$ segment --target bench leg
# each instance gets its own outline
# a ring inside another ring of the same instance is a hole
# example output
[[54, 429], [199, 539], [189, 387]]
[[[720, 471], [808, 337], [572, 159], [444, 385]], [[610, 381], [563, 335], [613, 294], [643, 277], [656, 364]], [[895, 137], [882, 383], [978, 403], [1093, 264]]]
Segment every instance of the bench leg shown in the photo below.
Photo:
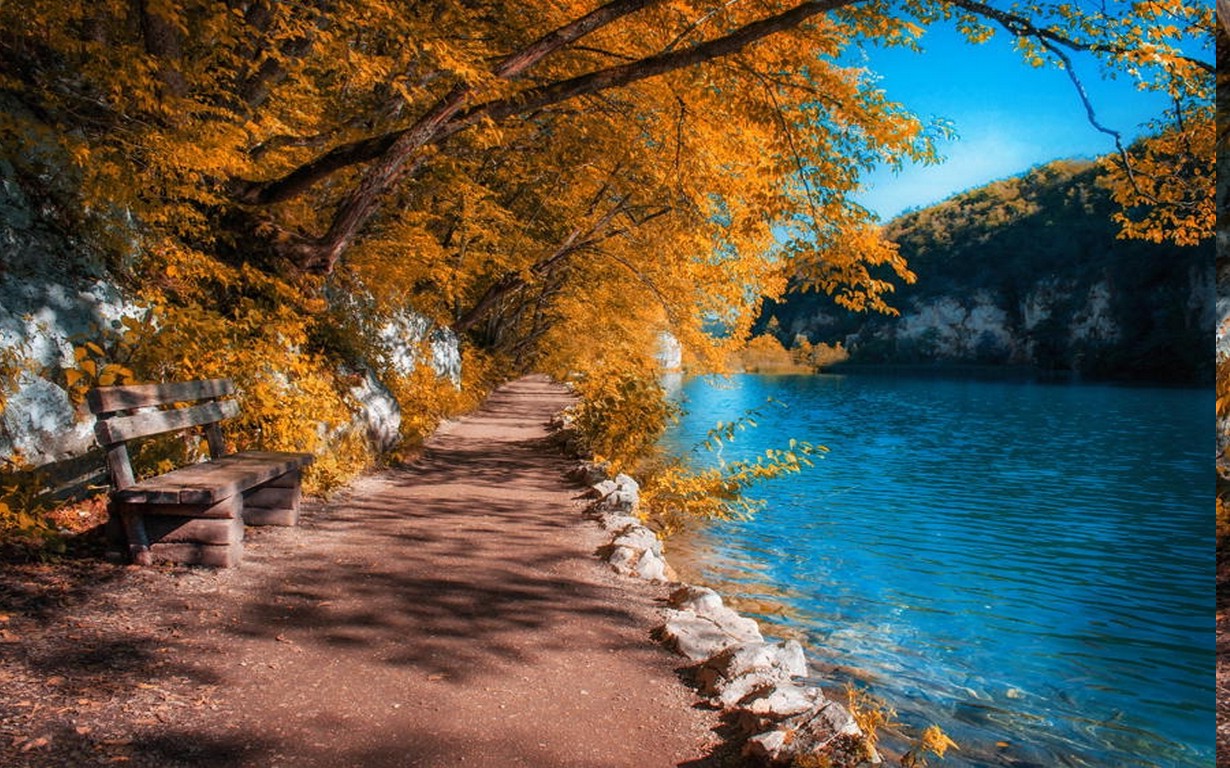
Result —
[[244, 494], [243, 513], [244, 522], [249, 525], [262, 525], [293, 526], [297, 524], [301, 499], [300, 474], [297, 470], [285, 474], [249, 491]]
[[142, 517], [139, 513], [127, 507], [122, 507], [119, 511], [127, 543], [129, 558], [131, 562], [138, 565], [147, 566], [152, 564], [152, 556], [150, 550], [150, 543], [147, 535]]
[[210, 505], [137, 504], [111, 503], [112, 519], [121, 522], [131, 562], [141, 565], [151, 565], [154, 561], [217, 567], [232, 567], [241, 563], [243, 550], [242, 498], [235, 496]]

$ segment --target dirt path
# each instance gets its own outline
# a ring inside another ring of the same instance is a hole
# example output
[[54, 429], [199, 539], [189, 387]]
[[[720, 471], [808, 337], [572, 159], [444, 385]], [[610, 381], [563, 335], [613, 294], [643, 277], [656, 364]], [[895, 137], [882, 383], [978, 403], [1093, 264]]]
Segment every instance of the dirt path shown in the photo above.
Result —
[[603, 540], [599, 528], [580, 517], [579, 489], [563, 478], [570, 464], [546, 438], [545, 422], [567, 402], [564, 391], [543, 379], [529, 377], [498, 390], [482, 410], [440, 431], [416, 467], [367, 476], [329, 504], [307, 505], [300, 528], [250, 531], [243, 567], [229, 571], [121, 568], [91, 563], [6, 571], [0, 585], [0, 765], [315, 766], [701, 766], [718, 764], [715, 715], [694, 707], [694, 695], [677, 679], [678, 661], [649, 640], [659, 590], [614, 575], [592, 555]]

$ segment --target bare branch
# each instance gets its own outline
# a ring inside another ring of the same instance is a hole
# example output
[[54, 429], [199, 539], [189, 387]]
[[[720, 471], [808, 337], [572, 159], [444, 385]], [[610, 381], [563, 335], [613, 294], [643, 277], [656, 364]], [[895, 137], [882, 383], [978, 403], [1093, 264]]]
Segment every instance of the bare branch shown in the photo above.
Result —
[[[1108, 53], [1122, 55], [1128, 52], [1126, 48], [1095, 43], [1083, 43], [1050, 29], [1040, 27], [1024, 16], [995, 8], [977, 0], [947, 0], [953, 5], [998, 22], [1012, 35], [1023, 38], [1033, 38], [1053, 52], [1056, 46], [1061, 46], [1072, 51], [1082, 51]], [[1199, 59], [1180, 55], [1178, 58], [1202, 69], [1211, 75], [1216, 71], [1214, 65]]]

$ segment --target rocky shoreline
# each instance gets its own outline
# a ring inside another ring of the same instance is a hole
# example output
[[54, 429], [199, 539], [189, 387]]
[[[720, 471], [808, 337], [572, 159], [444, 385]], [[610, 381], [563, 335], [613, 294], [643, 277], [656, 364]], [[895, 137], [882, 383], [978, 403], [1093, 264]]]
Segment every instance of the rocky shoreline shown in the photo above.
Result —
[[795, 640], [767, 642], [755, 620], [742, 616], [724, 604], [721, 596], [710, 588], [681, 583], [665, 558], [661, 539], [638, 518], [639, 484], [625, 473], [609, 479], [601, 468], [583, 460], [573, 475], [588, 486], [593, 502], [585, 510], [612, 538], [598, 553], [621, 575], [662, 584], [675, 584], [653, 635], [665, 646], [685, 658], [697, 691], [732, 724], [745, 756], [769, 765], [799, 764], [801, 759], [826, 759], [825, 765], [839, 767], [881, 762], [873, 744], [846, 706], [827, 697], [820, 688], [801, 681], [809, 676], [809, 666], [801, 645]]

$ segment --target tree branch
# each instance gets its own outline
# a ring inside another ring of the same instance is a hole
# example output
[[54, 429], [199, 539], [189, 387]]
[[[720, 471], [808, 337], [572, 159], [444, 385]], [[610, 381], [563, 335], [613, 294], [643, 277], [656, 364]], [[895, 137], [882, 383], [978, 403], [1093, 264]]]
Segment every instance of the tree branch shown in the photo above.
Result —
[[[555, 265], [573, 255], [602, 241], [621, 234], [624, 230], [602, 233], [612, 220], [624, 210], [628, 197], [621, 197], [616, 204], [587, 228], [576, 227], [550, 255], [534, 264], [529, 271], [531, 275], [536, 277], [549, 272]], [[505, 274], [490, 287], [473, 307], [451, 325], [458, 334], [466, 332], [485, 316], [498, 301], [527, 285], [528, 281], [518, 271]]]
[[[1052, 30], [1040, 27], [1024, 16], [995, 8], [977, 0], [946, 0], [951, 4], [998, 22], [1011, 34], [1017, 37], [1030, 37], [1037, 40], [1050, 50], [1055, 51], [1054, 46], [1061, 46], [1073, 51], [1083, 51], [1121, 55], [1128, 53], [1126, 48], [1095, 43], [1082, 43]], [[1178, 56], [1178, 58], [1202, 69], [1209, 74], [1215, 73], [1214, 65], [1193, 57]]]
[[[379, 207], [382, 196], [399, 178], [406, 162], [416, 151], [429, 144], [438, 142], [457, 132], [486, 120], [498, 122], [513, 116], [533, 112], [553, 104], [600, 91], [624, 86], [741, 51], [749, 45], [775, 33], [798, 26], [813, 16], [860, 1], [856, 0], [820, 0], [800, 4], [786, 11], [748, 24], [726, 35], [684, 50], [653, 55], [634, 63], [619, 65], [560, 81], [530, 88], [520, 94], [462, 109], [469, 89], [460, 84], [408, 129], [373, 141], [382, 142], [393, 136], [391, 144], [369, 167], [358, 185], [340, 204], [328, 232], [316, 242], [319, 254], [313, 259], [330, 271], [350, 245], [358, 232]], [[519, 57], [501, 64], [497, 71], [515, 74], [533, 63]], [[619, 7], [604, 23], [639, 8], [643, 3], [610, 3]], [[569, 25], [574, 40], [597, 26], [580, 27]], [[554, 39], [550, 51], [567, 42]], [[547, 49], [538, 48], [538, 59], [547, 54]]]
[[[409, 128], [335, 147], [324, 155], [299, 167], [280, 179], [260, 182], [243, 181], [234, 185], [234, 196], [241, 204], [266, 205], [291, 199], [338, 170], [389, 155], [399, 142], [413, 149], [432, 140], [432, 131], [445, 124], [448, 118], [460, 110], [471, 93], [468, 87], [458, 83]], [[584, 16], [545, 35], [521, 50], [504, 58], [491, 72], [495, 76], [504, 79], [514, 79], [555, 51], [622, 17], [663, 0], [613, 0]], [[388, 175], [388, 169], [371, 173], [372, 177]]]

